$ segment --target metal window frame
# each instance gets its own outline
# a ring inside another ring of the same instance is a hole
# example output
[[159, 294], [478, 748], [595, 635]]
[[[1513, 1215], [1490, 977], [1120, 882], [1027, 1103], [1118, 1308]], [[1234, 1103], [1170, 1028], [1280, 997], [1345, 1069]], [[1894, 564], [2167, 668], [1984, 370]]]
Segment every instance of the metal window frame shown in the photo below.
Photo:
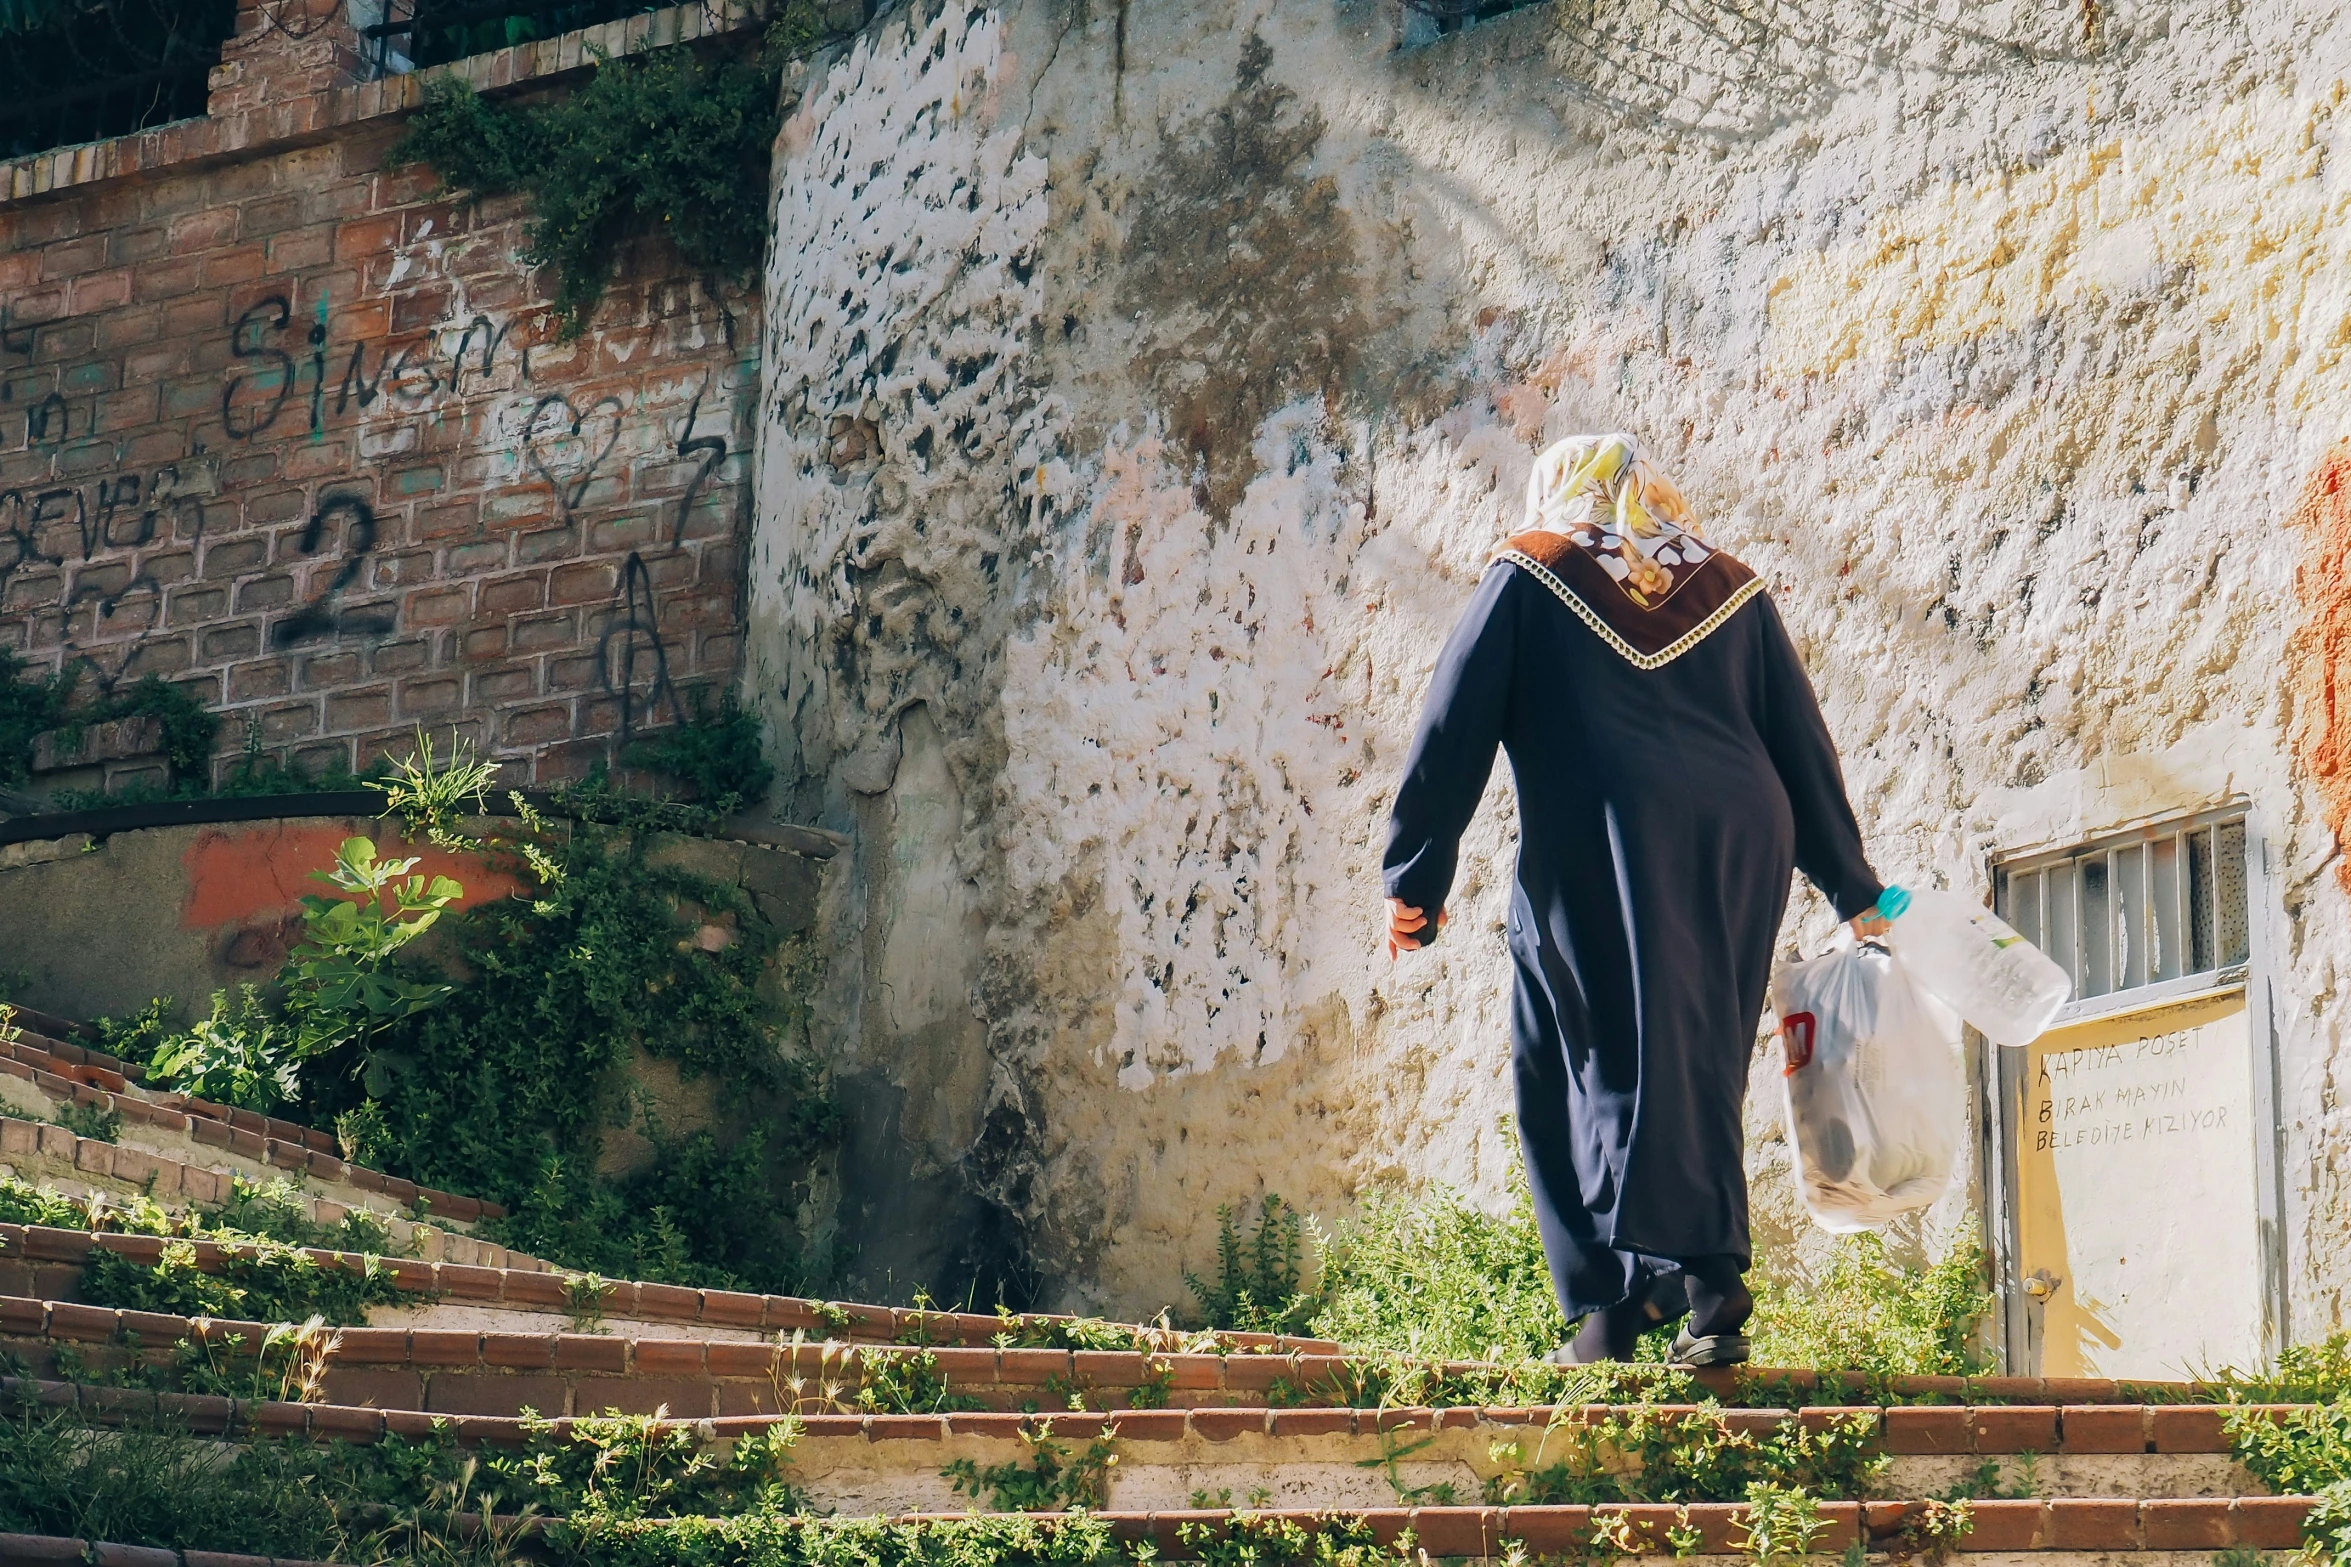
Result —
[[[1987, 882], [2001, 905], [2005, 878], [2078, 858], [2087, 850], [2242, 822], [2245, 834], [2245, 960], [2069, 1002], [2052, 1027], [2243, 988], [2253, 1055], [2251, 1097], [2256, 1126], [2255, 1171], [2264, 1353], [2273, 1356], [2292, 1339], [2288, 1310], [2282, 1097], [2274, 983], [2276, 862], [2271, 838], [2254, 803], [2240, 796], [2217, 806], [2145, 817], [2065, 842], [1993, 854], [1986, 861]], [[1992, 1255], [2001, 1360], [2009, 1374], [2032, 1374], [2038, 1360], [2028, 1296], [2019, 1269], [2017, 1129], [2023, 1122], [2026, 1050], [2003, 1048], [1970, 1029], [1976, 1048], [1985, 1245]], [[2214, 911], [2214, 940], [2219, 940], [2219, 915]]]

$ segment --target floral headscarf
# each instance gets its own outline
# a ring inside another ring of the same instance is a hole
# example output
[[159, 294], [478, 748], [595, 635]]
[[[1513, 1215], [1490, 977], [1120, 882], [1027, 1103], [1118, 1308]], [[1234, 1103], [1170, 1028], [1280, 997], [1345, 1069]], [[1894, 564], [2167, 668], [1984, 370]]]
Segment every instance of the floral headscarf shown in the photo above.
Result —
[[1694, 516], [1679, 488], [1642, 456], [1632, 435], [1620, 434], [1577, 435], [1557, 442], [1538, 457], [1528, 483], [1525, 529], [1561, 534], [1589, 555], [1638, 607], [1652, 608], [1671, 596], [1688, 572], [1714, 554], [1697, 534]]

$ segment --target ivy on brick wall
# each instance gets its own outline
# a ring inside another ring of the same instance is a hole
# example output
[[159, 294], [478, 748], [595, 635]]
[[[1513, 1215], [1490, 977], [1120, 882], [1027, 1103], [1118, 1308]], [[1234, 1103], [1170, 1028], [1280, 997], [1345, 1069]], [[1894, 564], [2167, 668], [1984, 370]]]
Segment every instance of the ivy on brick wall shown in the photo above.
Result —
[[76, 666], [49, 677], [33, 675], [14, 652], [0, 647], [0, 787], [24, 782], [31, 769], [36, 738], [44, 732], [59, 731], [68, 745], [76, 743], [87, 726], [130, 716], [155, 716], [161, 724], [164, 754], [176, 780], [200, 793], [209, 782], [209, 755], [220, 719], [186, 691], [151, 675], [120, 692], [77, 705], [74, 699], [82, 670]]
[[820, 48], [863, 20], [865, 10], [790, 0], [751, 55], [703, 57], [684, 44], [618, 60], [601, 57], [588, 84], [566, 98], [523, 104], [485, 99], [460, 79], [436, 79], [388, 160], [396, 166], [420, 162], [435, 169], [445, 190], [473, 197], [523, 193], [534, 208], [523, 260], [555, 269], [558, 327], [565, 341], [578, 337], [602, 296], [623, 243], [644, 232], [665, 234], [688, 263], [708, 273], [742, 280], [761, 262], [767, 230], [770, 149], [779, 124], [778, 80], [784, 63]]

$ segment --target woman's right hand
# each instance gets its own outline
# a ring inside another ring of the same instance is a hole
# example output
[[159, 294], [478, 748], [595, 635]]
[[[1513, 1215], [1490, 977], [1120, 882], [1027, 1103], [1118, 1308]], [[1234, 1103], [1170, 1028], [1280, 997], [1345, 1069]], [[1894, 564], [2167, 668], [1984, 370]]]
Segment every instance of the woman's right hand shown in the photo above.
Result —
[[[1427, 930], [1431, 922], [1422, 909], [1406, 905], [1399, 899], [1390, 897], [1386, 901], [1388, 908], [1388, 951], [1392, 962], [1401, 951], [1418, 950], [1426, 944], [1422, 933]], [[1446, 921], [1446, 913], [1440, 909], [1435, 916], [1435, 927], [1442, 928]]]

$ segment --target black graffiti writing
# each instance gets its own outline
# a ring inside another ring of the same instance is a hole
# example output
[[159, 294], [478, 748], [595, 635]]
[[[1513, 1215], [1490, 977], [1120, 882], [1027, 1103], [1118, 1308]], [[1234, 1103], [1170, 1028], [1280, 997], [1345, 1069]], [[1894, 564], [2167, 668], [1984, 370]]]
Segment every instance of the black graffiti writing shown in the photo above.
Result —
[[246, 440], [274, 426], [294, 388], [295, 359], [283, 349], [255, 341], [261, 333], [281, 331], [291, 319], [291, 307], [287, 297], [276, 294], [247, 309], [232, 327], [229, 346], [233, 357], [241, 360], [259, 358], [275, 367], [256, 376], [255, 387], [273, 394], [265, 408], [247, 409], [240, 428], [236, 395], [244, 380], [242, 373], [230, 377], [222, 388], [222, 422], [229, 436]]
[[306, 641], [349, 633], [374, 636], [387, 635], [395, 628], [397, 613], [395, 606], [379, 605], [346, 611], [341, 605], [342, 594], [358, 577], [376, 540], [377, 520], [371, 503], [357, 494], [340, 493], [321, 496], [307, 523], [298, 545], [304, 554], [318, 554], [331, 520], [346, 519], [342, 565], [325, 588], [308, 603], [275, 626], [271, 633], [271, 645], [282, 649]]
[[[523, 430], [524, 449], [529, 462], [559, 500], [568, 521], [619, 440], [622, 405], [617, 397], [607, 396], [580, 410], [564, 393], [549, 393], [536, 403]], [[599, 447], [584, 431], [587, 422], [609, 410], [612, 422]], [[552, 420], [541, 419], [551, 408], [557, 412]]]
[[29, 410], [27, 416], [27, 443], [54, 447], [63, 443], [70, 435], [71, 409], [64, 396], [52, 390]]
[[323, 405], [326, 381], [326, 349], [327, 335], [325, 298], [321, 296], [317, 313], [308, 335], [311, 347], [310, 364], [312, 386], [309, 427], [314, 434], [323, 428], [324, 416]]
[[7, 302], [0, 302], [0, 352], [22, 355], [29, 361], [33, 355], [36, 334], [43, 321], [20, 325], [12, 324], [12, 305]]
[[721, 436], [694, 437], [691, 432], [698, 419], [701, 403], [710, 386], [711, 376], [706, 374], [702, 387], [696, 392], [679, 433], [675, 454], [681, 459], [698, 455], [702, 460], [690, 476], [679, 505], [676, 525], [672, 538], [673, 547], [681, 545], [692, 506], [701, 487], [728, 453], [727, 441]]
[[[309, 431], [321, 432], [329, 417], [367, 409], [383, 396], [413, 410], [441, 394], [463, 395], [468, 374], [487, 379], [499, 351], [507, 346], [511, 325], [478, 313], [459, 330], [453, 351], [445, 362], [432, 346], [433, 334], [398, 346], [376, 345], [371, 375], [369, 342], [353, 343], [337, 378], [329, 370], [341, 351], [333, 346], [328, 314], [322, 304], [305, 334], [307, 351], [299, 358], [277, 342], [294, 318], [288, 298], [272, 295], [244, 311], [231, 331], [230, 346], [233, 357], [264, 361], [241, 403], [238, 393], [247, 384], [241, 373], [225, 383], [222, 402], [223, 426], [233, 438], [250, 439], [276, 426], [299, 383], [308, 378]], [[528, 344], [519, 351], [521, 380], [530, 381]]]
[[108, 475], [77, 485], [0, 490], [0, 586], [27, 564], [61, 567], [72, 561], [90, 562], [101, 549], [134, 550], [163, 537], [164, 518], [169, 517], [176, 536], [192, 541], [202, 537], [205, 521], [203, 495], [211, 490], [214, 477], [208, 465], [171, 463], [150, 471]]
[[[598, 641], [598, 664], [604, 693], [618, 701], [621, 743], [628, 742], [640, 717], [654, 719], [665, 700], [674, 722], [685, 722], [683, 706], [669, 674], [665, 644], [660, 634], [654, 590], [649, 570], [640, 554], [632, 551], [624, 566], [618, 599], [622, 613], [605, 630]], [[646, 685], [640, 710], [637, 689], [642, 668]]]

